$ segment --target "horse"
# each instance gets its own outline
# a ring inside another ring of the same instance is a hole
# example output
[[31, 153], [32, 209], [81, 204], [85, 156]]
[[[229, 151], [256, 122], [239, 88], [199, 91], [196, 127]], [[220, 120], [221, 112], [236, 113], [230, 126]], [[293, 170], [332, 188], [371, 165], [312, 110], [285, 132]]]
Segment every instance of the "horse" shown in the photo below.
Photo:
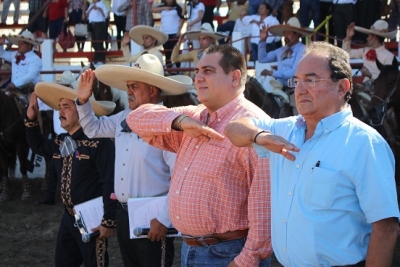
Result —
[[292, 108], [288, 102], [283, 96], [270, 93], [268, 93], [258, 81], [256, 78], [248, 76], [245, 86], [244, 96], [250, 101], [252, 102], [260, 108], [272, 118], [281, 118], [291, 116], [293, 115]]
[[371, 119], [370, 121], [370, 125], [376, 128], [387, 140], [392, 149], [396, 159], [396, 183], [399, 188], [400, 184], [400, 144], [399, 142], [400, 138], [398, 125], [400, 125], [400, 73], [396, 57], [393, 58], [392, 65], [383, 65], [376, 59], [376, 63], [381, 73], [373, 83], [373, 93], [371, 97], [371, 100], [368, 106], [368, 112]]
[[7, 95], [2, 91], [0, 91], [0, 172], [2, 176], [1, 179], [1, 188], [0, 201], [6, 201], [11, 199], [10, 194], [10, 184], [9, 173], [12, 177], [15, 174], [17, 155], [20, 163], [20, 171], [22, 175], [23, 183], [23, 189], [22, 198], [23, 200], [27, 199], [31, 196], [27, 173], [27, 159], [29, 151], [29, 147], [26, 136], [23, 118], [24, 118], [25, 111], [18, 102], [16, 97]]

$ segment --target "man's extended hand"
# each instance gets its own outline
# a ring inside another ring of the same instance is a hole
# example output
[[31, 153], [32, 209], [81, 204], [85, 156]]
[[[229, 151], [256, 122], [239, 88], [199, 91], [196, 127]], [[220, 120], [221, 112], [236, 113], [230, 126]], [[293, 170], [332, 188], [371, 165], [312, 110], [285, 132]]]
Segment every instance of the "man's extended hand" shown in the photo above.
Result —
[[275, 135], [271, 133], [263, 133], [259, 135], [258, 135], [256, 139], [256, 143], [261, 146], [263, 146], [269, 150], [269, 151], [280, 154], [290, 160], [295, 160], [295, 157], [289, 151], [297, 152], [300, 151], [295, 145], [289, 142], [285, 139], [282, 137]]
[[89, 69], [82, 73], [81, 76], [80, 80], [78, 84], [77, 95], [80, 106], [81, 105], [86, 104], [89, 99], [92, 95], [92, 87], [95, 76], [95, 72], [93, 70]]
[[163, 241], [166, 237], [166, 236], [168, 229], [168, 228], [161, 223], [155, 218], [150, 221], [150, 230], [147, 236], [147, 238], [153, 242], [159, 242]]
[[99, 231], [100, 233], [99, 238], [107, 238], [114, 235], [115, 233], [115, 229], [107, 228], [101, 225], [100, 225], [97, 227], [90, 230], [94, 232]]
[[36, 119], [39, 112], [38, 101], [37, 102], [37, 97], [35, 92], [34, 91], [31, 95], [30, 102], [29, 100], [29, 105], [27, 109], [27, 116], [30, 120], [34, 120]]
[[187, 135], [193, 138], [197, 138], [201, 140], [202, 141], [207, 142], [211, 140], [212, 139], [221, 140], [225, 138], [224, 136], [208, 126], [201, 122], [196, 120], [189, 117], [185, 117], [181, 122], [181, 127]]
[[268, 36], [268, 26], [264, 25], [265, 26], [261, 28], [260, 31], [260, 40], [264, 42], [265, 42]]
[[125, 33], [127, 34], [124, 34], [123, 38], [122, 43], [124, 46], [128, 45], [130, 41], [130, 38], [129, 33]]
[[353, 22], [349, 24], [347, 28], [346, 34], [346, 38], [350, 39], [350, 41], [355, 34], [355, 23]]

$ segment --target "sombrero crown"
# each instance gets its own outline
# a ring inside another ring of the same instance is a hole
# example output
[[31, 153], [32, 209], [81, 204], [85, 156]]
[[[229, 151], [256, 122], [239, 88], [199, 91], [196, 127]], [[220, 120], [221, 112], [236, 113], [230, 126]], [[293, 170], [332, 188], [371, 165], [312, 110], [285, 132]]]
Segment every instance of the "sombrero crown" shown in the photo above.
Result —
[[185, 37], [191, 40], [197, 40], [199, 39], [199, 35], [205, 35], [213, 38], [216, 40], [227, 37], [223, 34], [214, 32], [213, 28], [212, 27], [209, 23], [203, 23], [201, 26], [201, 27], [200, 31], [192, 31], [186, 32]]
[[302, 35], [303, 36], [307, 36], [313, 33], [312, 29], [306, 28], [302, 28], [299, 21], [296, 17], [293, 17], [288, 20], [286, 24], [282, 24], [271, 26], [271, 27], [267, 29], [275, 36], [283, 36], [285, 31], [291, 31], [296, 32]]
[[16, 45], [18, 44], [18, 41], [21, 41], [29, 43], [35, 46], [37, 46], [41, 44], [42, 43], [41, 41], [37, 41], [33, 35], [30, 31], [27, 30], [23, 32], [19, 35], [11, 35], [7, 37], [8, 41], [13, 44]]
[[145, 25], [138, 25], [133, 27], [132, 27], [130, 31], [129, 30], [129, 35], [132, 40], [139, 45], [143, 45], [143, 37], [144, 35], [148, 35], [154, 37], [157, 41], [157, 46], [162, 45], [166, 43], [168, 39], [168, 35], [160, 31], [153, 27]]
[[191, 88], [193, 81], [189, 76], [183, 75], [175, 75], [167, 77], [164, 76], [164, 70], [158, 58], [151, 54], [144, 54], [137, 60], [133, 67], [117, 65], [103, 65], [97, 68], [95, 72], [97, 79], [107, 85], [122, 90], [127, 91], [127, 82], [132, 80], [149, 84], [161, 89], [163, 95], [177, 95], [185, 93], [189, 89]]
[[388, 32], [388, 27], [389, 27], [387, 22], [383, 20], [377, 20], [371, 27], [370, 29], [363, 28], [358, 26], [355, 26], [354, 30], [367, 34], [371, 34], [380, 36], [386, 38], [392, 39], [396, 37], [397, 32], [396, 30], [394, 31]]
[[[56, 110], [59, 110], [59, 103], [61, 99], [66, 99], [75, 100], [77, 97], [77, 91], [73, 89], [56, 83], [46, 82], [38, 82], [35, 87], [35, 92], [38, 97], [47, 105]], [[93, 110], [96, 116], [102, 116], [110, 114], [115, 108], [116, 104], [110, 101], [97, 101], [91, 96], [90, 101], [93, 107]]]

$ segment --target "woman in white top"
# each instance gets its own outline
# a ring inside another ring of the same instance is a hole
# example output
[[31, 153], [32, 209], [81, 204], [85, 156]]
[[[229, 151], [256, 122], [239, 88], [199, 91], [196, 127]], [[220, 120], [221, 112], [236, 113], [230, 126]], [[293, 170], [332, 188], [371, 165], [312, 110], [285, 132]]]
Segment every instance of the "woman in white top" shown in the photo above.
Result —
[[[199, 31], [201, 28], [201, 20], [202, 20], [205, 9], [205, 8], [204, 4], [199, 1], [201, 0], [193, 0], [191, 1], [186, 1], [184, 6], [183, 13], [187, 18], [187, 31]], [[197, 49], [201, 47], [198, 40], [194, 40], [192, 41], [191, 41], [193, 49]], [[188, 49], [187, 41], [186, 43], [185, 41], [184, 49]]]
[[[153, 13], [161, 13], [161, 31], [169, 35], [168, 41], [163, 45], [166, 58], [166, 66], [170, 68], [172, 64], [171, 59], [172, 50], [178, 40], [183, 25], [184, 19], [181, 6], [177, 4], [176, 0], [162, 0], [162, 4], [158, 6], [151, 9]], [[178, 62], [177, 67], [180, 67], [180, 64]]]

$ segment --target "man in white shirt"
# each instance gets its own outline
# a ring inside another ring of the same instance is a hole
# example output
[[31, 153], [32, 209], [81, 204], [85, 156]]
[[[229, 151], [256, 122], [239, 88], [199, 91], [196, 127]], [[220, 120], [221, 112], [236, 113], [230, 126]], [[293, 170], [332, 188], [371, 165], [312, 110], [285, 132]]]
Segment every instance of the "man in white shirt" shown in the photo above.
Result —
[[[22, 101], [27, 103], [27, 99], [23, 96], [33, 90], [35, 84], [40, 81], [40, 72], [42, 69], [42, 63], [40, 57], [33, 51], [33, 47], [40, 45], [40, 42], [35, 39], [32, 33], [28, 31], [24, 31], [21, 35], [14, 35], [6, 37], [0, 37], [0, 57], [7, 61], [11, 62], [12, 68], [12, 74], [11, 83], [6, 87], [6, 91], [15, 93], [21, 97]], [[19, 45], [17, 51], [4, 51], [4, 46], [6, 38], [7, 38], [9, 42], [15, 45]]]
[[106, 56], [104, 50], [105, 50], [103, 41], [107, 39], [107, 29], [106, 20], [108, 17], [108, 12], [107, 8], [103, 2], [99, 0], [93, 0], [92, 4], [91, 4], [86, 12], [86, 15], [90, 24], [92, 37], [92, 47], [94, 48], [95, 52], [94, 56], [93, 61], [97, 63], [105, 63]]
[[92, 84], [94, 77], [94, 72], [89, 70], [82, 74], [81, 81], [78, 87], [77, 109], [79, 113], [79, 121], [86, 135], [91, 138], [95, 137], [102, 138], [110, 137], [115, 138], [116, 155], [115, 162], [115, 194], [119, 204], [119, 210], [117, 210], [117, 235], [123, 260], [125, 266], [152, 267], [160, 267], [163, 260], [166, 266], [172, 266], [174, 251], [173, 238], [166, 238], [166, 232], [171, 225], [166, 202], [165, 208], [159, 216], [150, 221], [150, 229], [147, 239], [130, 239], [127, 205], [128, 198], [136, 198], [164, 196], [168, 194], [172, 170], [175, 160], [175, 154], [155, 148], [146, 143], [130, 130], [126, 123], [126, 118], [130, 112], [143, 104], [149, 103], [160, 104], [160, 94], [175, 95], [184, 93], [191, 87], [192, 81], [189, 77], [180, 75], [165, 77], [163, 67], [157, 57], [151, 54], [145, 54], [137, 60], [134, 67], [111, 65], [103, 65], [96, 69], [96, 76], [101, 82], [121, 90], [127, 91], [129, 103], [129, 108], [113, 116], [96, 118], [93, 112], [89, 99], [92, 94]]

